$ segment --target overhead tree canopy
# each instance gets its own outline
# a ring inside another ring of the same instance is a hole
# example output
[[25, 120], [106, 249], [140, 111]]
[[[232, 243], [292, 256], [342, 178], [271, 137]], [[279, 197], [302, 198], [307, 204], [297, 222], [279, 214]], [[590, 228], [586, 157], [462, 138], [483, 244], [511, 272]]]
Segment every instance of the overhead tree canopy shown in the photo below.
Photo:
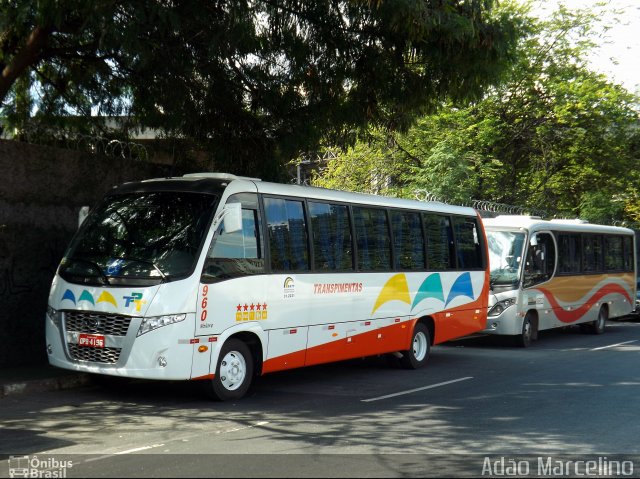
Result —
[[[422, 116], [406, 134], [391, 134], [378, 129], [372, 131], [369, 141], [359, 143], [337, 159], [330, 162], [317, 183], [322, 186], [374, 191], [412, 197], [416, 192], [428, 191], [447, 201], [459, 203], [476, 199], [521, 206], [559, 216], [580, 217], [593, 222], [610, 222], [623, 221], [640, 227], [640, 175], [637, 170], [640, 159], [640, 98], [607, 80], [603, 75], [590, 71], [586, 60], [593, 46], [591, 40], [598, 14], [588, 10], [573, 12], [561, 8], [552, 19], [532, 23], [532, 34], [519, 42], [517, 59], [501, 86], [492, 89], [482, 100], [467, 105], [450, 103], [434, 114]], [[381, 183], [380, 177], [393, 180]]]
[[496, 81], [512, 59], [513, 47], [524, 27], [519, 18], [506, 10], [494, 11], [495, 0], [393, 0], [381, 1], [229, 0], [225, 1], [99, 0], [36, 0], [0, 1], [0, 100], [6, 117], [20, 126], [20, 99], [31, 95], [42, 121], [52, 121], [64, 114], [89, 116], [93, 107], [102, 115], [128, 113], [145, 126], [162, 129], [168, 134], [195, 140], [210, 146], [217, 159], [230, 159], [238, 170], [247, 170], [277, 158], [286, 158], [313, 147], [323, 135], [337, 142], [352, 142], [355, 133], [367, 123], [402, 130], [418, 115], [432, 110], [446, 99], [461, 100], [478, 99], [489, 84]]

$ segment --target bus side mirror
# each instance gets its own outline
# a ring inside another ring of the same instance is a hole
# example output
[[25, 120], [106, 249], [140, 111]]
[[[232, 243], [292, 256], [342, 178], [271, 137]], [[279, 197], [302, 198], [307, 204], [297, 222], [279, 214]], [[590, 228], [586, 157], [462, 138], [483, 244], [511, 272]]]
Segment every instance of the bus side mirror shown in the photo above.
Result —
[[242, 211], [240, 203], [228, 203], [224, 208], [223, 224], [225, 233], [231, 233], [243, 230], [242, 229]]

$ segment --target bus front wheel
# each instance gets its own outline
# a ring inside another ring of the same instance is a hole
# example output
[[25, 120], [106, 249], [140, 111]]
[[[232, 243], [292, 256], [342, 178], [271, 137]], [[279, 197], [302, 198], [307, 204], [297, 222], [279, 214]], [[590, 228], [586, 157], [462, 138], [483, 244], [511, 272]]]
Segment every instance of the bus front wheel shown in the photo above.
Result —
[[536, 331], [534, 329], [534, 322], [531, 314], [527, 314], [524, 319], [522, 326], [522, 330], [520, 334], [515, 336], [515, 341], [517, 346], [523, 347], [527, 347], [531, 346], [532, 341], [536, 335]]
[[402, 366], [407, 369], [418, 369], [426, 364], [429, 356], [431, 343], [430, 342], [430, 336], [428, 328], [422, 323], [416, 323], [413, 331], [410, 349], [402, 351], [402, 357], [400, 360]]
[[592, 333], [597, 335], [605, 333], [607, 318], [608, 320], [608, 311], [606, 307], [602, 306], [599, 311], [598, 318], [590, 325], [591, 327], [590, 329]]
[[243, 342], [237, 339], [229, 339], [223, 346], [220, 352], [215, 372], [215, 377], [206, 383], [205, 390], [210, 397], [217, 400], [224, 401], [242, 398], [247, 392], [251, 384], [254, 368], [252, 355], [248, 346]]

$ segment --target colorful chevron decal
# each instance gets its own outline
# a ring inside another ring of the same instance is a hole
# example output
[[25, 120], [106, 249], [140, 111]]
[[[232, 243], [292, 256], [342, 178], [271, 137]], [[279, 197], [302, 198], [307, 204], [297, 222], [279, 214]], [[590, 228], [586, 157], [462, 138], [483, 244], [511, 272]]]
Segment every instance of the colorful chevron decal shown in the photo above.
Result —
[[383, 287], [377, 299], [373, 309], [372, 314], [385, 303], [394, 300], [398, 300], [411, 305], [409, 290], [405, 274], [397, 274], [390, 278]]
[[425, 299], [432, 298], [437, 299], [444, 302], [444, 296], [442, 282], [439, 273], [433, 273], [427, 277], [419, 288], [415, 298], [411, 307], [411, 311], [422, 301]]
[[93, 296], [87, 290], [83, 290], [78, 301], [78, 302], [83, 301], [87, 301], [94, 305], [95, 305], [95, 302]]
[[74, 305], [82, 301], [86, 301], [90, 303], [95, 306], [97, 301], [97, 303], [105, 302], [111, 304], [117, 308], [118, 306], [117, 302], [113, 295], [107, 291], [102, 291], [100, 295], [96, 301], [91, 293], [87, 290], [83, 290], [78, 300], [77, 301], [74, 293], [70, 289], [66, 289], [62, 297], [61, 301], [67, 300], [71, 301]]
[[541, 292], [542, 292], [553, 309], [553, 312], [560, 321], [566, 323], [573, 323], [579, 319], [596, 303], [608, 294], [616, 293], [624, 296], [629, 303], [632, 304], [629, 294], [623, 287], [617, 284], [610, 284], [604, 286], [594, 293], [588, 301], [583, 303], [579, 308], [569, 311], [564, 309], [558, 302], [554, 295], [548, 290], [544, 288], [536, 288]]
[[423, 301], [430, 298], [441, 301], [445, 307], [455, 299], [459, 297], [467, 297], [473, 300], [475, 299], [471, 275], [468, 271], [459, 275], [455, 280], [448, 294], [446, 302], [441, 273], [433, 273], [428, 276], [419, 287], [413, 302], [411, 300], [407, 279], [405, 273], [398, 274], [389, 279], [382, 289], [378, 296], [373, 309], [372, 314], [387, 302], [395, 300], [404, 302], [411, 305], [411, 312]]
[[67, 289], [63, 295], [61, 301], [68, 300], [72, 302], [73, 302], [74, 306], [76, 303], [76, 299], [74, 294], [71, 290]]
[[445, 307], [454, 299], [461, 296], [468, 297], [473, 300], [474, 298], [473, 288], [471, 280], [471, 276], [469, 272], [465, 272], [458, 277], [452, 287], [450, 291], [446, 302]]
[[117, 303], [113, 295], [106, 291], [103, 291], [99, 297], [97, 301], [98, 303], [103, 302], [107, 302], [111, 304], [117, 308]]

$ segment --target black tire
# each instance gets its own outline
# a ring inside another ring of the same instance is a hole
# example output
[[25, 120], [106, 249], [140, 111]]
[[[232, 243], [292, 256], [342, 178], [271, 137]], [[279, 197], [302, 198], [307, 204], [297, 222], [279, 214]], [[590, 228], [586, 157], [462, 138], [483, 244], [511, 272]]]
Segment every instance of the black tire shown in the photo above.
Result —
[[430, 334], [428, 328], [422, 323], [417, 322], [412, 333], [411, 344], [411, 348], [402, 352], [402, 358], [400, 358], [400, 363], [403, 368], [408, 369], [417, 369], [426, 365], [429, 357], [431, 345]]
[[538, 334], [534, 330], [535, 326], [531, 314], [527, 314], [523, 321], [522, 330], [520, 334], [515, 336], [515, 341], [516, 345], [525, 348], [531, 346], [532, 340]]
[[605, 306], [601, 306], [598, 314], [598, 318], [590, 324], [590, 333], [598, 335], [604, 333], [606, 328], [606, 323], [608, 319], [608, 310]]
[[253, 357], [249, 348], [245, 343], [237, 339], [229, 339], [223, 346], [220, 352], [215, 372], [215, 377], [205, 383], [205, 391], [212, 399], [223, 401], [238, 399], [242, 398], [248, 391], [252, 382], [254, 371]]

